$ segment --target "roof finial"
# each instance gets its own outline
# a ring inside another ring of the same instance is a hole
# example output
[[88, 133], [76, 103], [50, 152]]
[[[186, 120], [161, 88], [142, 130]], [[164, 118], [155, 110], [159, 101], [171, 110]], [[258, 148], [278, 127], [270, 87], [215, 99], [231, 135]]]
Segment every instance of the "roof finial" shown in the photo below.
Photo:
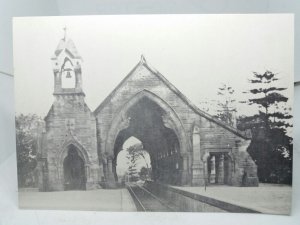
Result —
[[63, 40], [66, 41], [67, 35], [67, 29], [66, 25], [63, 29], [64, 31], [64, 36]]
[[142, 63], [146, 63], [146, 60], [143, 54], [142, 53], [140, 62]]

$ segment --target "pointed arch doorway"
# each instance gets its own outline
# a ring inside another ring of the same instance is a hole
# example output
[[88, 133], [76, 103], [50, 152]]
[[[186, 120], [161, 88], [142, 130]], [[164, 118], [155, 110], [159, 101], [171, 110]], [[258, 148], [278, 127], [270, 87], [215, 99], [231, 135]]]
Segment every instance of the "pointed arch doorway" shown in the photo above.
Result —
[[64, 178], [64, 189], [67, 190], [85, 190], [86, 188], [86, 178], [85, 165], [84, 161], [80, 156], [78, 152], [78, 149], [72, 144], [68, 146], [68, 152], [63, 162]]

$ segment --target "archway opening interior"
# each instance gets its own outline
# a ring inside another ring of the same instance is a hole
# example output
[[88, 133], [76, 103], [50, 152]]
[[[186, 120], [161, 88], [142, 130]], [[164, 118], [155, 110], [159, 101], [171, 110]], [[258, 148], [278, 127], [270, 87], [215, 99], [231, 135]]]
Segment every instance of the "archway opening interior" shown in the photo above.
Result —
[[[144, 97], [127, 110], [126, 116], [129, 120], [129, 126], [118, 133], [115, 141], [114, 148], [115, 160], [117, 161], [118, 154], [123, 148], [125, 141], [132, 137], [134, 137], [142, 142], [143, 149], [147, 150], [150, 158], [152, 171], [151, 179], [162, 182], [172, 184], [180, 184], [180, 175], [182, 168], [182, 159], [180, 155], [180, 150], [178, 137], [173, 130], [165, 126], [162, 118], [167, 114], [157, 103], [146, 97]], [[116, 179], [118, 177], [115, 172]]]

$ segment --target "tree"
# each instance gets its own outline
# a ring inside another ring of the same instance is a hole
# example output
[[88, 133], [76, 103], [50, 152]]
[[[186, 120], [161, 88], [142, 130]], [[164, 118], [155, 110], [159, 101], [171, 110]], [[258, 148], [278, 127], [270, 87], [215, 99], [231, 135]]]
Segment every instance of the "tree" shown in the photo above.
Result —
[[216, 118], [229, 125], [232, 126], [236, 127], [236, 107], [235, 105], [236, 101], [233, 97], [235, 90], [230, 86], [222, 83], [221, 87], [219, 87], [217, 91], [217, 95], [219, 96], [219, 99], [210, 99], [208, 98], [203, 101], [199, 102], [199, 108], [204, 111], [212, 115]]
[[[270, 71], [266, 71], [265, 73], [261, 74], [255, 72], [253, 73], [254, 77], [253, 79], [248, 79], [251, 84], [259, 85], [261, 87], [250, 89], [249, 92], [243, 92], [246, 93], [250, 93], [254, 95], [260, 95], [255, 98], [250, 98], [247, 103], [250, 105], [254, 104], [258, 105], [259, 109], [264, 109], [261, 112], [260, 110], [261, 118], [264, 123], [265, 128], [268, 130], [274, 127], [282, 126], [287, 127], [292, 126], [288, 123], [276, 123], [276, 119], [281, 120], [290, 119], [293, 117], [287, 113], [287, 109], [283, 112], [278, 111], [280, 104], [288, 102], [288, 98], [281, 94], [281, 92], [288, 88], [277, 87], [273, 86], [275, 82], [279, 80], [274, 73]], [[273, 118], [273, 122], [269, 119]], [[273, 113], [271, 112], [273, 108]]]
[[17, 161], [18, 183], [20, 187], [32, 186], [36, 181], [35, 176], [34, 178], [33, 172], [37, 164], [36, 156], [37, 154], [37, 142], [40, 124], [42, 123], [41, 118], [34, 114], [25, 115], [21, 114], [18, 116], [16, 116], [16, 139]]
[[151, 174], [151, 169], [149, 168], [143, 167], [140, 169], [139, 176], [141, 180], [146, 180], [150, 178]]
[[138, 177], [137, 166], [137, 159], [138, 161], [141, 157], [144, 161], [147, 169], [148, 171], [150, 168], [147, 161], [145, 156], [146, 152], [143, 148], [143, 145], [140, 143], [130, 146], [127, 150], [128, 152], [127, 158], [129, 159], [130, 164], [128, 168], [128, 174], [131, 180], [133, 181], [134, 178], [134, 180]]
[[221, 101], [220, 99], [217, 104], [218, 106], [217, 113], [218, 113], [216, 117], [222, 121], [230, 125], [235, 127], [236, 125], [236, 119], [235, 115], [236, 111], [236, 107], [234, 105], [236, 101], [237, 100], [233, 99], [234, 90], [232, 87], [225, 84], [222, 84], [222, 86], [218, 88], [218, 90], [217, 95], [221, 97]]
[[128, 169], [128, 174], [130, 182], [131, 181], [137, 181], [138, 179], [138, 174], [136, 166], [136, 164], [131, 164]]
[[140, 143], [133, 145], [128, 148], [127, 150], [132, 160], [136, 161], [141, 158], [144, 160], [146, 167], [147, 168], [149, 168], [149, 165], [146, 159], [146, 153], [147, 153], [144, 149], [142, 144]]
[[252, 141], [248, 149], [249, 153], [256, 163], [258, 167], [258, 174], [260, 181], [264, 182], [281, 183], [287, 183], [291, 184], [292, 180], [292, 163], [293, 147], [292, 138], [287, 135], [288, 128], [292, 125], [288, 122], [292, 117], [290, 114], [290, 107], [287, 107], [288, 98], [282, 94], [282, 91], [286, 90], [286, 88], [276, 86], [276, 81], [280, 80], [270, 71], [266, 71], [265, 73], [261, 74], [254, 72], [253, 77], [248, 81], [255, 87], [244, 93], [251, 94], [251, 96], [248, 100], [243, 102], [249, 105], [258, 105], [258, 114], [240, 118], [238, 128], [243, 130], [247, 129], [251, 129], [252, 133]]

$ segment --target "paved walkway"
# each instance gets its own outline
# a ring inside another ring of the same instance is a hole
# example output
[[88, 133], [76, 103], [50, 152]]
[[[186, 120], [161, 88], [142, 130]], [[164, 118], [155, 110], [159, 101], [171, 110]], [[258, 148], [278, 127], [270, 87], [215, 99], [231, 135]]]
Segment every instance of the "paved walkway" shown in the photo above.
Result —
[[48, 192], [19, 192], [19, 207], [26, 209], [54, 209], [77, 210], [102, 211], [136, 211], [135, 205], [127, 189], [97, 189], [99, 190], [77, 191]]
[[263, 213], [274, 214], [290, 214], [291, 209], [292, 197], [292, 187], [287, 185], [261, 184], [260, 183], [259, 187], [243, 187], [221, 186], [208, 186], [206, 190], [202, 187], [173, 187], [183, 190], [224, 201], [233, 204], [241, 206], [259, 211]]
[[[57, 209], [72, 209], [77, 210], [82, 209], [86, 210], [121, 211], [136, 211], [135, 205], [126, 189], [116, 189], [112, 190], [98, 189], [100, 190], [83, 191], [49, 192], [23, 192], [19, 194], [20, 207], [24, 208]], [[174, 187], [202, 195], [214, 198], [234, 204], [260, 211], [265, 213], [276, 214], [289, 214], [291, 207], [292, 190], [291, 186], [281, 185], [260, 184], [260, 187], [242, 187], [220, 186], [209, 186], [205, 192], [203, 187]], [[17, 213], [17, 199], [16, 193], [17, 189], [16, 166], [16, 157], [14, 153], [8, 160], [0, 165], [0, 213], [1, 217], [9, 217], [14, 218], [13, 213]]]

